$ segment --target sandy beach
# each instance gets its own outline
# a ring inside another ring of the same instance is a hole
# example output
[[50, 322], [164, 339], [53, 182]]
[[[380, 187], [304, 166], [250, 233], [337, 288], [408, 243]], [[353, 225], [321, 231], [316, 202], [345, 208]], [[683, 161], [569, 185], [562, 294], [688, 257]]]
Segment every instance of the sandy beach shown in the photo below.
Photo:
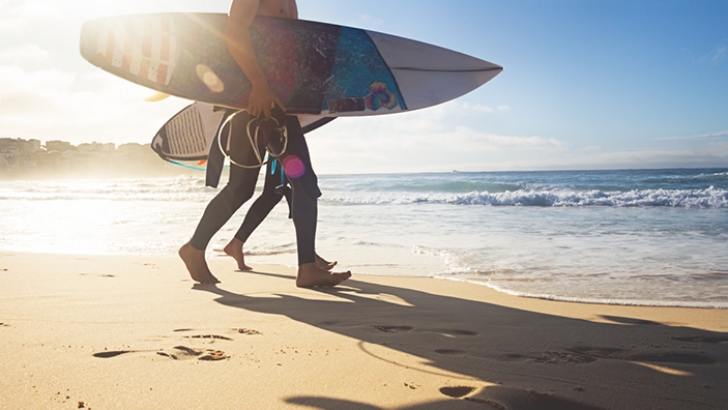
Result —
[[387, 408], [416, 409], [465, 408], [522, 409], [695, 409], [724, 408], [728, 396], [728, 310], [636, 307], [578, 304], [512, 297], [478, 285], [423, 277], [388, 277], [359, 275], [339, 289], [324, 291], [296, 289], [291, 269], [281, 266], [257, 266], [254, 273], [233, 272], [230, 259], [211, 257], [211, 266], [224, 282], [217, 286], [194, 286], [176, 257], [70, 256], [1, 253], [0, 258], [0, 364], [0, 408], [119, 409], [148, 408], [277, 408], [364, 409]]

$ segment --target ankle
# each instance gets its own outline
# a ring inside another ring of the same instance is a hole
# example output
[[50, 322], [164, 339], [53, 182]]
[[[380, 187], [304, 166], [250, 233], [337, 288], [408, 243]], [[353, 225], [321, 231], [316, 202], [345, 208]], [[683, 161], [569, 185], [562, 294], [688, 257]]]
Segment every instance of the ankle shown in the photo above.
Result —
[[304, 274], [317, 271], [319, 270], [315, 262], [311, 263], [299, 264], [298, 268], [298, 272], [299, 274], [303, 273]]
[[204, 253], [205, 249], [204, 248], [200, 248], [196, 246], [190, 242], [189, 242], [185, 244], [180, 248], [180, 251], [189, 251], [199, 253]]
[[244, 243], [240, 240], [236, 238], [234, 238], [226, 245], [226, 249], [238, 249], [242, 250]]

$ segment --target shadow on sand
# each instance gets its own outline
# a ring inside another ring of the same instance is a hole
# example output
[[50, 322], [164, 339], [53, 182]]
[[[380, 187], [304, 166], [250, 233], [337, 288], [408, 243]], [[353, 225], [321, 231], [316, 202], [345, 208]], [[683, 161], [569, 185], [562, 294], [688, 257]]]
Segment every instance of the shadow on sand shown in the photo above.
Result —
[[[349, 280], [346, 287], [323, 291], [342, 300], [311, 300], [288, 294], [246, 296], [214, 286], [196, 286], [195, 289], [211, 292], [218, 296], [215, 300], [223, 305], [262, 313], [283, 315], [298, 321], [359, 340], [360, 348], [374, 358], [401, 365], [374, 354], [368, 345], [379, 345], [425, 359], [429, 363], [418, 371], [437, 373], [439, 369], [466, 375], [460, 387], [442, 386], [442, 401], [411, 406], [406, 409], [471, 408], [542, 409], [643, 408], [679, 409], [722, 408], [728, 403], [728, 334], [616, 316], [602, 316], [611, 324], [569, 318], [506, 307], [494, 304], [355, 280]], [[289, 397], [287, 402], [323, 409], [375, 409], [371, 405], [323, 397]], [[294, 277], [262, 272], [255, 273], [290, 281]], [[405, 303], [394, 303], [384, 300], [392, 295]], [[479, 381], [497, 384], [484, 387]]]

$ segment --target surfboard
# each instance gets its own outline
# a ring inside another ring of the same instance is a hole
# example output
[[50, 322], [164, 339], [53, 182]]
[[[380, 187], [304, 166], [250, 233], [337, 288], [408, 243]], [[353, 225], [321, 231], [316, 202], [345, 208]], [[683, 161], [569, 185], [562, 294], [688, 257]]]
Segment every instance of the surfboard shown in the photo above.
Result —
[[[231, 110], [224, 109], [207, 103], [196, 102], [186, 107], [175, 115], [162, 126], [152, 139], [151, 147], [162, 159], [182, 161], [197, 161], [206, 159], [215, 138], [223, 125], [226, 116], [232, 114]], [[322, 126], [335, 119], [335, 117], [325, 117], [310, 115], [298, 115], [304, 135]]]
[[[419, 109], [442, 103], [466, 94], [491, 80], [502, 71], [502, 67], [484, 60], [454, 51], [409, 39], [362, 29], [309, 21], [284, 19], [260, 16], [252, 23], [251, 32], [254, 49], [273, 91], [290, 113], [326, 116], [358, 116], [387, 114]], [[237, 109], [246, 109], [251, 84], [228, 52], [224, 35], [227, 19], [226, 14], [194, 13], [162, 13], [101, 18], [84, 23], [80, 44], [82, 56], [91, 63], [117, 76], [160, 92], [196, 101]]]

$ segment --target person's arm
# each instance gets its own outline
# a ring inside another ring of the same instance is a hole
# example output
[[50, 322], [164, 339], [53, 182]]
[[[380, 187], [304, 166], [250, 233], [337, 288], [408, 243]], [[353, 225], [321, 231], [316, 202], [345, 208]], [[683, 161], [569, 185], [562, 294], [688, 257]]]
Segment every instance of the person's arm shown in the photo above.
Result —
[[260, 0], [234, 0], [231, 7], [227, 26], [226, 35], [228, 50], [243, 72], [251, 82], [251, 90], [248, 103], [248, 110], [253, 116], [263, 114], [269, 117], [274, 103], [285, 109], [273, 94], [266, 78], [257, 60], [252, 44], [250, 33], [250, 27], [257, 16]]

